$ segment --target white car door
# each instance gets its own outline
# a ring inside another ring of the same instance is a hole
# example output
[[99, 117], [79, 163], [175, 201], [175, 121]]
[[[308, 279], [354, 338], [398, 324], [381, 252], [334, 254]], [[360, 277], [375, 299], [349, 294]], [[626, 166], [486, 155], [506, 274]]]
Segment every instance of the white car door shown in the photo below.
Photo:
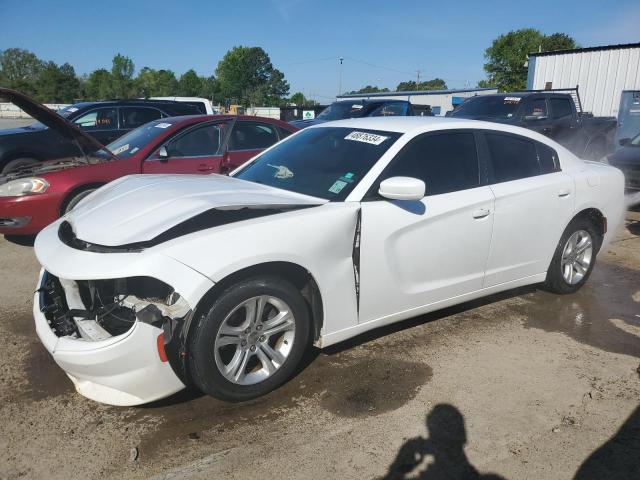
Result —
[[[411, 315], [410, 311], [443, 300], [481, 289], [492, 232], [494, 198], [490, 188], [482, 185], [474, 132], [455, 130], [421, 135], [414, 139], [396, 156], [374, 184], [361, 204], [360, 281], [359, 320], [362, 323], [390, 316], [407, 317]], [[376, 194], [381, 180], [398, 176], [419, 178], [426, 183], [426, 197], [419, 201], [401, 201], [384, 199]]]
[[486, 140], [491, 188], [495, 196], [495, 213], [493, 235], [484, 286], [489, 287], [546, 272], [560, 237], [573, 215], [574, 209], [574, 183], [572, 178], [561, 171], [557, 153], [549, 147], [526, 137], [487, 130], [484, 135]]

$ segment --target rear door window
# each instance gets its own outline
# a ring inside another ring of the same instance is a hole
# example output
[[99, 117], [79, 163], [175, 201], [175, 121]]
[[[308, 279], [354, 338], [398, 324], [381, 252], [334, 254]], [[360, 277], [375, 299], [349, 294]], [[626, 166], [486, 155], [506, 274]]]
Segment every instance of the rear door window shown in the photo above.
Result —
[[279, 138], [275, 126], [266, 123], [256, 122], [252, 122], [238, 121], [235, 125], [231, 134], [230, 145], [229, 150], [250, 150], [267, 148], [278, 142]]
[[572, 116], [573, 111], [571, 105], [571, 101], [567, 99], [559, 98], [552, 98], [550, 100], [552, 115], [552, 119], [558, 119]]
[[223, 138], [222, 127], [218, 124], [208, 125], [199, 127], [187, 132], [169, 144], [167, 148], [168, 152], [172, 158], [179, 157], [194, 157], [219, 155]]
[[120, 129], [134, 129], [151, 121], [156, 120], [162, 117], [162, 113], [158, 110], [154, 108], [142, 107], [120, 107]]
[[541, 143], [536, 142], [537, 152], [540, 166], [540, 170], [542, 174], [552, 173], [558, 171], [560, 171], [560, 167], [557, 152], [550, 147]]
[[485, 133], [485, 136], [491, 160], [491, 172], [490, 179], [492, 183], [500, 183], [535, 176], [540, 174], [540, 169], [535, 143], [528, 139], [514, 135], [510, 135], [495, 133]]

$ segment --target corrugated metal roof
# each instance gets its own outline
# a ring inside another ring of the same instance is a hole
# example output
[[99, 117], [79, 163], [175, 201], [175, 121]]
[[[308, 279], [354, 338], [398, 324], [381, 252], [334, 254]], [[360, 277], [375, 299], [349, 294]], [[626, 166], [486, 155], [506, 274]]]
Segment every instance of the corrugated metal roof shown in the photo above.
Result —
[[437, 90], [411, 91], [402, 91], [369, 93], [353, 94], [345, 94], [337, 96], [337, 98], [354, 98], [379, 97], [417, 95], [433, 95], [444, 94], [463, 93], [494, 90], [497, 91], [497, 88], [473, 88], [459, 89]]
[[614, 50], [636, 48], [640, 48], [640, 43], [631, 43], [629, 44], [620, 44], [610, 45], [591, 47], [571, 49], [561, 50], [542, 52], [533, 52], [528, 55], [537, 57], [578, 53], [598, 51], [607, 50]]

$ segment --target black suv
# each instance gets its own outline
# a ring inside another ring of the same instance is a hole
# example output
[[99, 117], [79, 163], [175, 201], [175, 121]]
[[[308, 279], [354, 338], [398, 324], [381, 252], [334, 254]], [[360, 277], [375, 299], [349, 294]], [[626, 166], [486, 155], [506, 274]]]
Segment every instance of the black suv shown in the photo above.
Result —
[[[105, 146], [129, 131], [153, 120], [166, 117], [203, 114], [196, 105], [180, 102], [164, 100], [114, 100], [78, 103], [61, 109], [57, 113], [81, 128]], [[48, 160], [81, 155], [78, 144], [70, 138], [38, 122], [27, 126], [13, 129], [0, 130], [0, 173], [5, 173], [30, 164]]]

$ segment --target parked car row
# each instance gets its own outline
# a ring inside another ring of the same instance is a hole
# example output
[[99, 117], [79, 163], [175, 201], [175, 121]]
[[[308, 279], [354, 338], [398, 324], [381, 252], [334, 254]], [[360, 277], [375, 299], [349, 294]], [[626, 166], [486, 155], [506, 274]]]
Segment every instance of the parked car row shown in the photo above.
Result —
[[[133, 130], [104, 147], [84, 129], [80, 128], [79, 120], [94, 112], [100, 118], [102, 109], [125, 110], [124, 117], [130, 116], [131, 110], [152, 108], [127, 106], [91, 108], [70, 120], [46, 108], [19, 94], [5, 91], [3, 95], [33, 114], [39, 125], [36, 130], [46, 141], [41, 144], [32, 136], [29, 145], [47, 158], [46, 152], [51, 139], [58, 138], [57, 144], [63, 145], [51, 155], [54, 159], [63, 151], [71, 153], [69, 157], [42, 163], [32, 162], [0, 178], [0, 235], [32, 235], [72, 209], [84, 198], [103, 185], [120, 177], [133, 174], [184, 173], [202, 174], [227, 173], [236, 168], [264, 149], [276, 143], [297, 130], [287, 123], [272, 119], [256, 117], [209, 115], [189, 115], [178, 117], [163, 117], [156, 108], [152, 109], [156, 118]], [[167, 102], [164, 110], [191, 112], [189, 108]]]

